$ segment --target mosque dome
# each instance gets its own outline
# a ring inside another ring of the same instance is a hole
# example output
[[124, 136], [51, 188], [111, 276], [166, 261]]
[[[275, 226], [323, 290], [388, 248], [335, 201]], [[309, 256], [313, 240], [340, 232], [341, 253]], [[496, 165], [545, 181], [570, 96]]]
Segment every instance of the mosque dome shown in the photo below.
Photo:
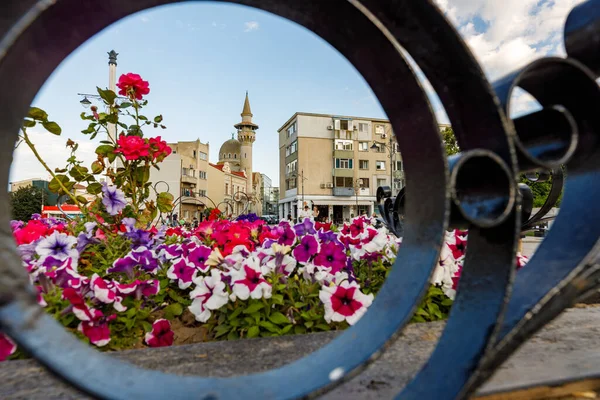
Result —
[[239, 163], [240, 159], [241, 149], [241, 142], [234, 138], [232, 138], [223, 143], [219, 151], [219, 162]]

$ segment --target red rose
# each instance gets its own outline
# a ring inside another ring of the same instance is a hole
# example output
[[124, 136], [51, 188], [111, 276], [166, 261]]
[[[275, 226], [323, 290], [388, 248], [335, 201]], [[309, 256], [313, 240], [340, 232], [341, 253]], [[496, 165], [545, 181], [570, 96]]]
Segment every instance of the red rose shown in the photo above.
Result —
[[116, 86], [120, 88], [119, 94], [123, 96], [134, 97], [138, 100], [141, 100], [143, 95], [149, 94], [150, 90], [148, 81], [143, 80], [140, 75], [131, 73], [127, 73], [120, 76], [119, 81]]
[[171, 154], [172, 150], [168, 145], [166, 141], [161, 140], [161, 136], [157, 136], [156, 138], [150, 138], [149, 141], [150, 149], [152, 153], [152, 158], [160, 162], [169, 155]]
[[141, 157], [145, 157], [149, 156], [149, 151], [150, 147], [146, 140], [138, 136], [130, 136], [120, 135], [120, 136], [117, 142], [118, 147], [113, 151], [116, 153], [120, 153], [124, 155], [127, 160], [136, 160]]

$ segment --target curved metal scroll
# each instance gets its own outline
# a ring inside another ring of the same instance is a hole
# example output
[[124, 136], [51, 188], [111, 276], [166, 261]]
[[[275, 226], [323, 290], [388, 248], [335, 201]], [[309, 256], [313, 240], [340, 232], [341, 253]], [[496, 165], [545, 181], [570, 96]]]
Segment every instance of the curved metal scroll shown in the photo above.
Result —
[[[403, 243], [387, 281], [367, 314], [356, 325], [313, 354], [276, 370], [231, 378], [208, 378], [173, 375], [144, 370], [99, 353], [79, 342], [40, 309], [7, 229], [2, 230], [4, 247], [0, 286], [0, 328], [53, 373], [92, 396], [115, 399], [143, 398], [147, 399], [178, 398], [229, 399], [243, 397], [250, 399], [287, 399], [316, 396], [359, 373], [388, 347], [409, 321], [427, 289], [448, 227], [469, 227], [469, 245], [454, 306], [442, 337], [429, 361], [397, 398], [467, 398], [518, 346], [582, 294], [597, 285], [596, 271], [589, 266], [600, 238], [600, 92], [595, 80], [600, 60], [597, 39], [600, 35], [600, 0], [591, 0], [573, 9], [565, 28], [568, 59], [548, 58], [539, 60], [490, 85], [460, 36], [430, 0], [230, 0], [234, 3], [256, 7], [293, 21], [313, 31], [346, 56], [372, 88], [392, 124], [403, 157], [409, 194], [384, 201], [382, 216], [393, 232], [402, 229]], [[173, 0], [61, 0], [57, 1], [5, 0], [3, 18], [0, 22], [0, 135], [4, 151], [12, 149], [24, 116], [41, 85], [64, 58], [87, 39], [115, 21], [145, 8], [177, 2]], [[515, 277], [515, 255], [522, 223], [516, 176], [530, 171], [557, 168], [564, 163], [568, 171], [561, 211], [543, 243], [524, 269]], [[446, 161], [436, 119], [424, 90], [400, 49], [404, 48], [422, 70], [443, 103], [463, 152]], [[507, 118], [511, 95], [516, 86], [528, 91], [543, 106], [541, 111], [513, 121]], [[0, 157], [0, 168], [6, 189], [11, 157]], [[403, 222], [389, 212], [403, 209]], [[9, 226], [8, 215], [0, 215], [0, 223]], [[48, 27], [52, 27], [52, 40], [44, 40]], [[384, 188], [377, 198], [385, 199]]]

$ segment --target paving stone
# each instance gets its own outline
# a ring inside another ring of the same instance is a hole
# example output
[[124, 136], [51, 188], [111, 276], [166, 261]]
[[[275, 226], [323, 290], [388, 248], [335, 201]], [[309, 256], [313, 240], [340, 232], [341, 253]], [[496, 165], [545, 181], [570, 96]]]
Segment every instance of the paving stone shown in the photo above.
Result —
[[[495, 375], [480, 391], [479, 396], [494, 398], [494, 394], [535, 386], [560, 386], [564, 380], [576, 378], [580, 381], [592, 382], [580, 390], [590, 390], [590, 384], [597, 385], [592, 378], [600, 376], [600, 307], [571, 308], [521, 348]], [[204, 343], [156, 349], [131, 350], [113, 354], [114, 356], [140, 366], [183, 375], [228, 376], [257, 372], [275, 368], [306, 355], [335, 338], [336, 333], [320, 333], [276, 338]], [[444, 326], [443, 322], [410, 325], [396, 343], [383, 356], [360, 375], [321, 398], [326, 400], [367, 399], [391, 399], [410, 380], [429, 356]], [[33, 360], [21, 360], [0, 363], [0, 399], [80, 399], [84, 396], [51, 376]], [[528, 391], [524, 398], [534, 398]]]

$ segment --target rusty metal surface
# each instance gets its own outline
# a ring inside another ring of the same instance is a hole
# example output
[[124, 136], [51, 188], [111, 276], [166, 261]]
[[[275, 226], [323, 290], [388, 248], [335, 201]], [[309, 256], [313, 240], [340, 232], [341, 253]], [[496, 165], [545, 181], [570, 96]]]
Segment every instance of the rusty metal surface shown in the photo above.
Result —
[[[469, 244], [455, 303], [441, 338], [429, 361], [397, 398], [465, 398], [472, 394], [521, 344], [583, 294], [598, 287], [598, 265], [592, 263], [600, 235], [600, 93], [596, 80], [600, 0], [591, 0], [577, 7], [568, 19], [565, 34], [569, 59], [543, 58], [490, 85], [463, 40], [430, 0], [232, 0], [228, 2], [255, 7], [282, 16], [315, 32], [345, 56], [371, 86], [393, 126], [404, 161], [408, 189], [393, 200], [382, 187], [377, 196], [383, 203], [383, 220], [395, 231], [402, 230], [403, 244], [389, 277], [369, 312], [358, 323], [324, 347], [295, 362], [270, 371], [231, 378], [177, 376], [142, 369], [97, 352], [78, 341], [38, 307], [17, 254], [8, 224], [7, 191], [11, 153], [21, 121], [40, 86], [67, 55], [97, 32], [121, 18], [146, 8], [177, 2], [172, 0], [53, 0], [40, 1], [4, 0], [0, 8], [7, 11], [0, 21], [0, 149], [0, 203], [5, 209], [0, 215], [0, 247], [3, 262], [0, 266], [0, 328], [56, 375], [90, 395], [101, 398], [129, 398], [286, 399], [316, 396], [361, 372], [386, 350], [407, 324], [427, 288], [448, 227], [469, 228]], [[549, 233], [525, 269], [515, 277], [515, 255], [523, 221], [517, 179], [522, 173], [561, 168], [567, 172], [561, 210]], [[410, 53], [438, 94], [451, 121], [462, 153], [447, 160], [433, 110], [417, 77], [400, 50]], [[516, 86], [527, 91], [544, 107], [541, 112], [513, 121], [507, 117], [511, 95]]]

